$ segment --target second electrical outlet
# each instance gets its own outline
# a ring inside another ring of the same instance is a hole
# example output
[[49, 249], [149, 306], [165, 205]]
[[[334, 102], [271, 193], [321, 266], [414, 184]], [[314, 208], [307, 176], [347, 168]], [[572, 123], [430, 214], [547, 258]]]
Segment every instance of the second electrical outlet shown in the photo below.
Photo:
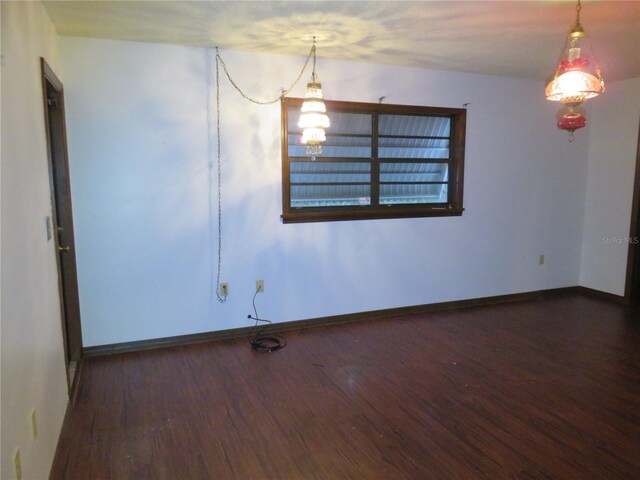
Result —
[[264, 292], [264, 280], [256, 280], [256, 291], [259, 292]]

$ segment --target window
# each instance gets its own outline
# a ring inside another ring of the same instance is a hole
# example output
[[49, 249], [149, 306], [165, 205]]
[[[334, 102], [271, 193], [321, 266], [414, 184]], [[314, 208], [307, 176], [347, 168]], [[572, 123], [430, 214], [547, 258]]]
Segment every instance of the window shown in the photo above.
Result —
[[283, 205], [283, 219], [285, 223], [300, 222], [462, 215], [464, 152], [466, 109], [457, 109], [329, 101], [325, 101], [331, 125], [326, 131], [326, 141], [322, 145], [323, 153], [314, 160], [305, 152], [305, 146], [300, 143], [301, 129], [297, 126], [302, 98], [285, 98], [282, 103]]

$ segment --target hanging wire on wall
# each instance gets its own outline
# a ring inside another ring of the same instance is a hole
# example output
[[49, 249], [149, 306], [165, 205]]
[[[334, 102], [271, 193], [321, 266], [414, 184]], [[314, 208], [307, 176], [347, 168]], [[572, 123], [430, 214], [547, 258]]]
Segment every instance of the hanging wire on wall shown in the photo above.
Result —
[[280, 101], [293, 90], [301, 78], [308, 65], [313, 56], [315, 64], [315, 40], [300, 72], [294, 81], [288, 89], [282, 90], [279, 96], [271, 100], [260, 100], [252, 98], [242, 90], [231, 76], [224, 61], [220, 55], [218, 46], [215, 48], [216, 54], [216, 70], [215, 74], [216, 86], [216, 122], [217, 144], [217, 217], [218, 222], [217, 237], [217, 263], [216, 286], [215, 290], [218, 301], [223, 304], [226, 300], [226, 295], [221, 295], [220, 288], [220, 280], [222, 264], [222, 185], [221, 176], [222, 170], [221, 166], [222, 162], [221, 147], [220, 80], [220, 67], [236, 91], [245, 99], [255, 104], [262, 105], [267, 105], [276, 103]]

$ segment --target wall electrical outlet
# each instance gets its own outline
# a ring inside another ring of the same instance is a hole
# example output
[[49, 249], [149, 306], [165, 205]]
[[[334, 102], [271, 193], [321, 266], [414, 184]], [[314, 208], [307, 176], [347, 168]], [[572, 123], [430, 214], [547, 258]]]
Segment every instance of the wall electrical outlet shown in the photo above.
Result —
[[14, 471], [17, 480], [21, 480], [22, 476], [22, 469], [21, 465], [20, 452], [18, 448], [16, 448], [14, 455], [14, 465], [15, 473]]
[[36, 411], [33, 407], [30, 413], [31, 435], [31, 439], [32, 441], [36, 439], [38, 431], [37, 422]]
[[539, 258], [539, 265], [544, 265], [545, 261], [545, 255], [540, 255]]
[[256, 291], [259, 292], [264, 292], [264, 280], [256, 280]]
[[228, 296], [229, 292], [229, 286], [227, 282], [221, 282], [219, 288], [220, 295], [224, 297]]

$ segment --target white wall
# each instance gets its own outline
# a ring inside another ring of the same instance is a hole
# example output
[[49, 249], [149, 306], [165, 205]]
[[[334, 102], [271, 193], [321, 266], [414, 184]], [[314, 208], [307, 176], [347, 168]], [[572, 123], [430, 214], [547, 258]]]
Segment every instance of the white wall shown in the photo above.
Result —
[[[41, 2], [1, 2], [2, 15], [1, 158], [1, 253], [2, 261], [1, 336], [2, 388], [1, 479], [14, 479], [13, 454], [16, 447], [20, 448], [24, 479], [47, 479], [67, 403], [66, 382], [54, 247], [53, 242], [46, 239], [45, 217], [51, 214], [40, 66], [40, 57], [44, 56], [53, 68], [57, 67], [57, 36]], [[30, 409], [36, 407], [39, 431], [34, 442], [30, 437]]]
[[[280, 105], [261, 107], [246, 102], [222, 80], [223, 210], [223, 280], [231, 283], [228, 303], [219, 305], [212, 294], [215, 276], [215, 190], [209, 189], [209, 162], [214, 162], [215, 136], [208, 134], [208, 97], [215, 98], [212, 52], [204, 49], [63, 37], [60, 42], [65, 81], [84, 346], [122, 342], [246, 326], [256, 279], [265, 279], [267, 291], [257, 299], [261, 316], [281, 321], [577, 285], [586, 174], [587, 134], [581, 131], [572, 145], [555, 126], [556, 106], [544, 100], [542, 82], [319, 59], [318, 72], [328, 99], [375, 102], [384, 95], [388, 103], [459, 107], [470, 101], [467, 123], [465, 195], [466, 211], [462, 217], [384, 220], [281, 225]], [[271, 98], [296, 77], [303, 58], [221, 51], [234, 77], [251, 95]], [[307, 74], [292, 96], [303, 96]], [[539, 254], [546, 254], [546, 265], [538, 265]]]
[[606, 94], [591, 101], [591, 111], [588, 119], [591, 125], [588, 161], [588, 180], [585, 202], [585, 214], [582, 244], [580, 284], [584, 286], [618, 295], [624, 295], [627, 263], [629, 235], [638, 138], [640, 111], [640, 78], [607, 84]]

